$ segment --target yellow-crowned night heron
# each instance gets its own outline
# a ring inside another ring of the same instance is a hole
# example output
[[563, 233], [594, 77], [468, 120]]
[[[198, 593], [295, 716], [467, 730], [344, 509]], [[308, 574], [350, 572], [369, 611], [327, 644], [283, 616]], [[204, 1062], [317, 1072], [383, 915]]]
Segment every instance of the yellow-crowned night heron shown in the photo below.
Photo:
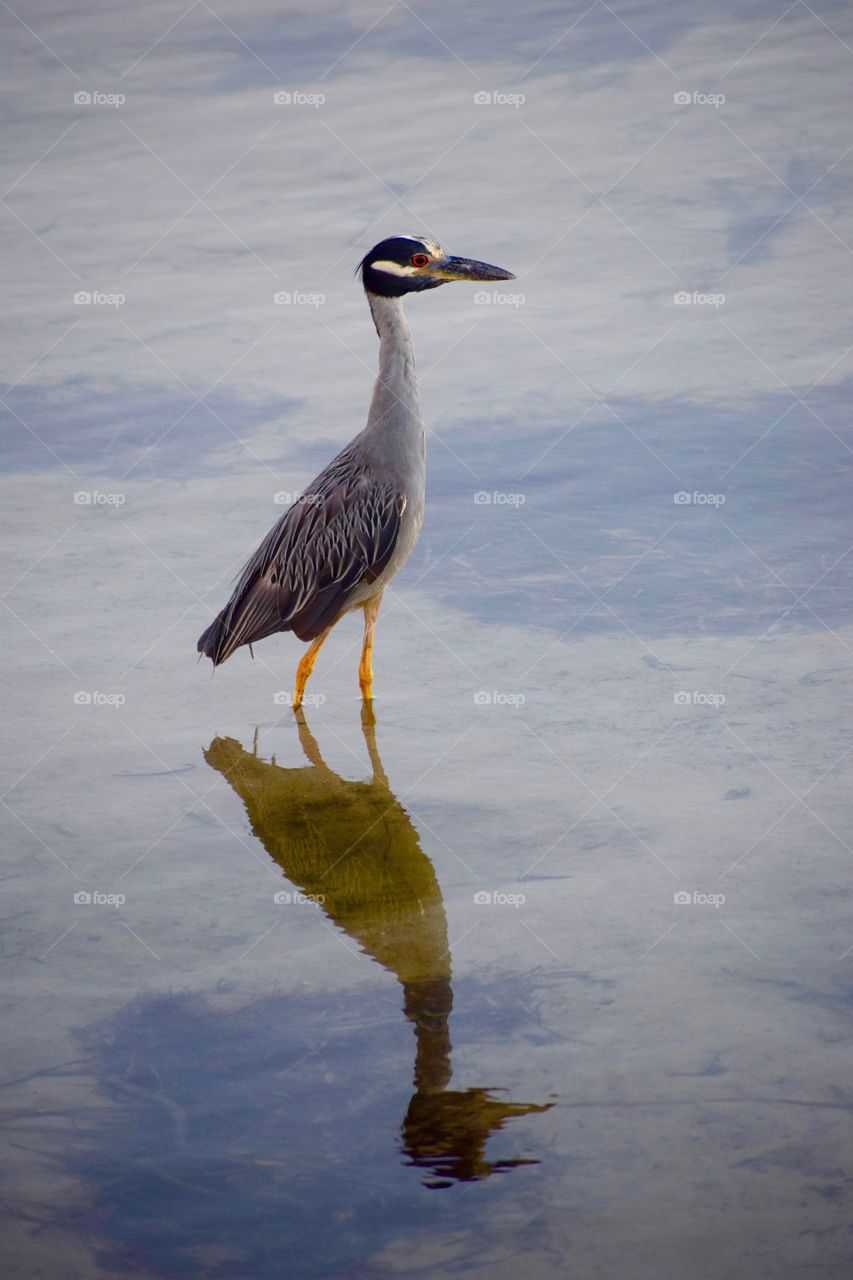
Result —
[[379, 369], [365, 429], [342, 450], [277, 522], [242, 571], [229, 602], [199, 639], [198, 650], [219, 666], [239, 647], [281, 631], [293, 631], [301, 641], [312, 641], [297, 668], [293, 705], [298, 708], [320, 647], [337, 621], [346, 613], [360, 606], [364, 612], [364, 637], [358, 676], [363, 699], [372, 699], [372, 638], [384, 587], [400, 569], [416, 543], [424, 515], [425, 445], [410, 330], [403, 312], [403, 296], [456, 280], [487, 281], [514, 279], [513, 273], [478, 261], [446, 255], [438, 245], [422, 237], [397, 236], [382, 240], [360, 263], [362, 281], [380, 341]]

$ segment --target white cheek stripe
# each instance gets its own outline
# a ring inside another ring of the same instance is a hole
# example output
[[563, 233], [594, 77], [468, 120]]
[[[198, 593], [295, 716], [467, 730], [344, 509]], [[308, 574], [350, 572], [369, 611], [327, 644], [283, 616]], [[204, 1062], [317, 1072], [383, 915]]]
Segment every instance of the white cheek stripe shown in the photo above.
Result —
[[414, 275], [418, 269], [409, 265], [402, 265], [390, 260], [380, 260], [370, 264], [372, 270], [379, 270], [400, 277], [406, 277]]

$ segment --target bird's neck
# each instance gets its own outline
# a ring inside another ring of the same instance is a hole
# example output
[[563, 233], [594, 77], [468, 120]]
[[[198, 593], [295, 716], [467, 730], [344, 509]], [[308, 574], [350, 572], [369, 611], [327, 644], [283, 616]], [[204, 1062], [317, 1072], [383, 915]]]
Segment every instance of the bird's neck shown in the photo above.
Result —
[[421, 430], [420, 406], [411, 331], [405, 317], [401, 298], [390, 298], [368, 293], [368, 301], [380, 341], [379, 368], [367, 425], [384, 431]]

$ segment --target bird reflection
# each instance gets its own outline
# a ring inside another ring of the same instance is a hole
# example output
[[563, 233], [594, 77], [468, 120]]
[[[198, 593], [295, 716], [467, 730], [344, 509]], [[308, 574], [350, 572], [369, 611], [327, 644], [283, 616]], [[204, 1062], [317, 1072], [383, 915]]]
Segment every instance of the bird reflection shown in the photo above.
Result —
[[389, 787], [376, 744], [374, 715], [366, 704], [362, 713], [362, 728], [372, 768], [371, 781], [348, 781], [327, 766], [301, 712], [296, 713], [299, 740], [308, 765], [287, 769], [257, 756], [257, 732], [251, 753], [233, 738], [215, 738], [204, 755], [209, 765], [223, 774], [245, 805], [252, 829], [289, 880], [307, 894], [316, 895], [329, 919], [402, 983], [404, 1016], [413, 1024], [416, 1043], [414, 1091], [401, 1127], [400, 1142], [407, 1163], [426, 1171], [425, 1186], [444, 1187], [538, 1161], [532, 1159], [486, 1160], [486, 1140], [512, 1117], [550, 1109], [551, 1104], [513, 1103], [499, 1098], [492, 1088], [448, 1089], [452, 1073], [448, 1020], [452, 1009], [451, 964], [443, 899], [431, 861], [422, 850], [410, 818]]

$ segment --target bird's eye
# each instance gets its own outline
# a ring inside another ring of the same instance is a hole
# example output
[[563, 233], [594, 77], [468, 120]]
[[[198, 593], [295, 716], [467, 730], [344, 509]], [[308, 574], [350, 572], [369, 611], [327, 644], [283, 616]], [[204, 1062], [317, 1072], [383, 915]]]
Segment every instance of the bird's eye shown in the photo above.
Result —
[[429, 261], [428, 255], [423, 253], [415, 253], [410, 259], [412, 266], [419, 268], [426, 266]]

